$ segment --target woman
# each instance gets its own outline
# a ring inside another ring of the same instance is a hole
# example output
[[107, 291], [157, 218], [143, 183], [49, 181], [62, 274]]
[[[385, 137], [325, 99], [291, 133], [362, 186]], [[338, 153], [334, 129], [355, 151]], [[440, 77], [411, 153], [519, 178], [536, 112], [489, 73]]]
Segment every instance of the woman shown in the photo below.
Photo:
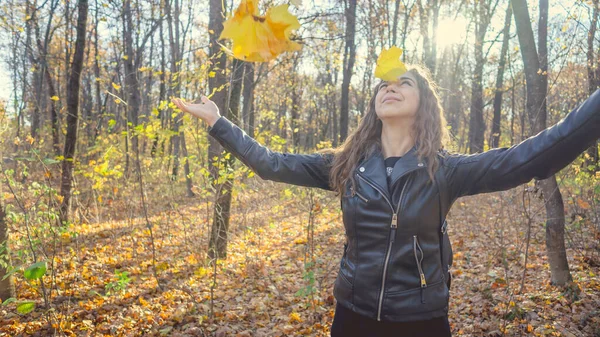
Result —
[[357, 128], [339, 148], [310, 154], [276, 153], [261, 145], [220, 114], [216, 105], [204, 96], [201, 104], [187, 104], [179, 99], [172, 100], [180, 109], [206, 121], [210, 125], [209, 133], [234, 155], [264, 179], [337, 191], [340, 195], [346, 239], [334, 290], [337, 305], [330, 336], [451, 336], [448, 320], [448, 306], [452, 255], [447, 236], [445, 217], [454, 201], [461, 196], [509, 189], [532, 180], [548, 178], [571, 162], [600, 136], [600, 93], [596, 92], [558, 124], [510, 148], [500, 148], [473, 155], [449, 154], [441, 150], [447, 134], [443, 112], [433, 83], [424, 69], [409, 65], [408, 71], [393, 82], [381, 82], [376, 87], [367, 112]]

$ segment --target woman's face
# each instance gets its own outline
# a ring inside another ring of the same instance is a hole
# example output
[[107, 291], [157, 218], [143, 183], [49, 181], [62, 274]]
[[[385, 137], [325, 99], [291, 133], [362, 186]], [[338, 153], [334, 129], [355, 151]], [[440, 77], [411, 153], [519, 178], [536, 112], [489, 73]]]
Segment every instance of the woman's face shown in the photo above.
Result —
[[395, 81], [386, 81], [382, 83], [376, 95], [375, 104], [375, 110], [379, 119], [415, 118], [419, 105], [420, 99], [419, 90], [415, 76], [410, 72], [406, 72]]

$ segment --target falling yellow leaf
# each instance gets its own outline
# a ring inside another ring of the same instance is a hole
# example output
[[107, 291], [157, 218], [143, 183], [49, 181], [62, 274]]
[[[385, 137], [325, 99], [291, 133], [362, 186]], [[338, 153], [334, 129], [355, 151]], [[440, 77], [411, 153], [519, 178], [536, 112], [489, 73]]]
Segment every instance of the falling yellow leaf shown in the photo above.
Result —
[[112, 85], [115, 90], [120, 90], [121, 86], [113, 82]]
[[59, 97], [55, 95], [50, 98], [52, 101], [58, 101], [59, 99]]
[[400, 57], [404, 51], [400, 48], [394, 46], [389, 49], [384, 49], [380, 54], [377, 60], [377, 63], [375, 71], [375, 77], [379, 78], [385, 81], [394, 81], [403, 74], [407, 71], [406, 67], [400, 59]]
[[233, 57], [246, 61], [253, 62], [264, 62], [273, 59], [283, 52], [299, 50], [302, 46], [290, 40], [290, 36], [292, 31], [299, 28], [300, 24], [296, 17], [288, 12], [288, 5], [286, 4], [273, 7], [268, 9], [265, 16], [258, 16], [258, 8], [255, 0], [242, 0], [240, 4], [233, 14], [224, 24], [224, 28], [219, 39], [231, 39], [233, 43], [231, 51], [224, 47], [222, 48]]

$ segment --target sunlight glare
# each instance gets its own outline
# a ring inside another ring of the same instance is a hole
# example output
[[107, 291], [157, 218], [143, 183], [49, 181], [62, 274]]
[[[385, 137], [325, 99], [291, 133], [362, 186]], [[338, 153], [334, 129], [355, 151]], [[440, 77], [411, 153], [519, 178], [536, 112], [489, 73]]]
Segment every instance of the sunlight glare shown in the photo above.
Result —
[[455, 20], [451, 18], [445, 18], [440, 21], [438, 25], [437, 32], [437, 36], [436, 40], [438, 48], [442, 50], [446, 48], [454, 45], [463, 43], [467, 34], [467, 30], [468, 26], [467, 21], [463, 17], [459, 16]]

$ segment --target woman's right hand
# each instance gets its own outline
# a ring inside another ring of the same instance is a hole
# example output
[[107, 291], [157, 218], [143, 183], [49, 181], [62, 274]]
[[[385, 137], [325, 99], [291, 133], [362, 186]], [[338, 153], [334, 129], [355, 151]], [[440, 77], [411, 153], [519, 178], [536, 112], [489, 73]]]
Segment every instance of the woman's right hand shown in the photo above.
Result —
[[181, 110], [185, 112], [189, 113], [195, 117], [203, 120], [207, 123], [212, 127], [217, 120], [221, 117], [219, 110], [216, 104], [205, 96], [202, 96], [201, 99], [202, 103], [194, 104], [196, 103], [188, 103], [184, 102], [181, 98], [171, 98], [172, 102]]

